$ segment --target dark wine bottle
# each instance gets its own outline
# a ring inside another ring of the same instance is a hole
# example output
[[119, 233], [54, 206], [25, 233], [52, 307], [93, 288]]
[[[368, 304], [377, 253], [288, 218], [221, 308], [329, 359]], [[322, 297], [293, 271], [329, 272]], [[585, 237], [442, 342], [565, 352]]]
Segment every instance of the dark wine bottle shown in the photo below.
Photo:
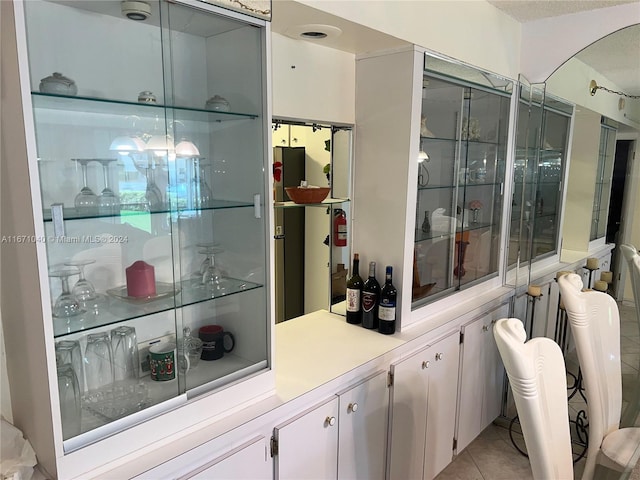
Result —
[[353, 259], [352, 276], [347, 280], [346, 299], [347, 306], [346, 311], [346, 315], [347, 323], [354, 324], [358, 324], [362, 322], [362, 307], [361, 300], [363, 285], [363, 281], [359, 274], [359, 254], [355, 253]]
[[380, 286], [375, 277], [375, 272], [376, 262], [369, 262], [369, 272], [367, 280], [364, 283], [362, 297], [362, 326], [369, 329], [374, 329], [378, 328], [378, 310], [380, 291]]
[[394, 334], [396, 327], [396, 310], [397, 290], [392, 283], [392, 269], [391, 265], [386, 267], [385, 283], [381, 289], [379, 306], [378, 309], [378, 321], [379, 319], [378, 331], [383, 334]]

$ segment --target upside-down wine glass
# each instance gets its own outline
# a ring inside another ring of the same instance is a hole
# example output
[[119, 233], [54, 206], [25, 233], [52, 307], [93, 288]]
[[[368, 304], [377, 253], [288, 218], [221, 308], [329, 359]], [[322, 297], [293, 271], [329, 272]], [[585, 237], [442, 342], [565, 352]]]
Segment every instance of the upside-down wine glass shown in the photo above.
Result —
[[81, 307], [76, 297], [71, 292], [69, 285], [69, 278], [70, 276], [79, 274], [79, 270], [74, 267], [55, 269], [48, 274], [52, 277], [56, 277], [61, 279], [62, 287], [62, 291], [56, 300], [53, 307], [53, 316], [59, 318], [67, 318], [75, 316], [85, 312]]
[[215, 254], [221, 253], [222, 249], [216, 246], [207, 246], [200, 251], [201, 254], [205, 254], [207, 256], [206, 263], [207, 261], [207, 266], [202, 276], [201, 284], [205, 288], [213, 295], [217, 293], [222, 293], [226, 290], [227, 282], [224, 278], [222, 272], [215, 262]]
[[104, 182], [105, 186], [102, 191], [98, 199], [99, 201], [99, 213], [107, 215], [114, 215], [119, 213], [120, 202], [118, 197], [110, 187], [109, 180], [109, 164], [116, 161], [117, 159], [110, 158], [112, 159], [95, 159], [103, 165]]
[[156, 163], [152, 156], [148, 161], [146, 170], [145, 171], [147, 184], [145, 194], [145, 198], [151, 212], [157, 212], [162, 210], [163, 205], [162, 198], [162, 194], [159, 188], [155, 182], [155, 175]]
[[91, 189], [88, 185], [87, 174], [87, 165], [92, 159], [71, 159], [81, 165], [82, 176], [83, 180], [83, 186], [80, 191], [76, 196], [74, 201], [76, 212], [82, 214], [94, 215], [98, 213], [98, 197]]

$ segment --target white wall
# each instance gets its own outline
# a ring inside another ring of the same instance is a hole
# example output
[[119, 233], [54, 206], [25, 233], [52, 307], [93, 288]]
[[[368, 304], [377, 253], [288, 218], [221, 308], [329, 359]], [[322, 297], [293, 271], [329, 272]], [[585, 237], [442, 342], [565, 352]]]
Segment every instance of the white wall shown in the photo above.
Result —
[[572, 58], [563, 65], [548, 78], [546, 83], [548, 92], [565, 99], [571, 102], [597, 112], [607, 117], [636, 129], [640, 129], [640, 101], [626, 100], [624, 110], [619, 110], [618, 105], [619, 96], [600, 90], [592, 97], [590, 93], [589, 86], [591, 80], [596, 80], [597, 84], [616, 91], [622, 89], [592, 68], [576, 58]]
[[353, 0], [298, 0], [298, 2], [371, 28], [433, 51], [455, 58], [469, 64], [515, 79], [520, 71], [521, 24], [484, 0], [459, 0], [455, 1], [437, 0], [416, 1], [408, 0], [365, 1]]
[[319, 122], [355, 124], [355, 55], [347, 53], [301, 40], [295, 40], [272, 32], [272, 112], [274, 117], [291, 119], [314, 120]]

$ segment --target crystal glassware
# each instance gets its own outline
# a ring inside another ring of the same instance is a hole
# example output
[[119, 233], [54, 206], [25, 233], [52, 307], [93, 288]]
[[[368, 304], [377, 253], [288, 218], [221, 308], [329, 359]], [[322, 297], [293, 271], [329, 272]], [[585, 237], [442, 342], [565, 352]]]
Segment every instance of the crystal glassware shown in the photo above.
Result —
[[63, 435], [63, 439], [67, 439], [79, 435], [81, 431], [81, 393], [76, 375], [71, 364], [63, 364], [57, 366], [57, 374], [58, 388]]
[[69, 285], [69, 277], [75, 275], [79, 275], [79, 270], [74, 267], [68, 267], [55, 270], [48, 273], [52, 277], [56, 277], [61, 279], [62, 287], [62, 291], [56, 300], [53, 307], [53, 317], [66, 318], [75, 316], [85, 312], [82, 308], [78, 300], [71, 292]]
[[87, 336], [87, 345], [85, 351], [84, 360], [87, 390], [92, 391], [112, 386], [114, 377], [113, 360], [110, 338], [108, 332], [92, 333]]
[[78, 382], [80, 392], [84, 392], [84, 376], [83, 359], [80, 344], [78, 340], [62, 340], [55, 343], [56, 365], [59, 367], [66, 364], [70, 364], [72, 366]]
[[193, 158], [194, 165], [193, 169], [192, 190], [193, 204], [195, 208], [205, 208], [210, 206], [213, 198], [213, 194], [211, 189], [207, 183], [205, 177], [205, 169], [208, 165], [201, 162], [202, 159], [198, 157]]
[[222, 249], [216, 246], [209, 246], [202, 249], [199, 253], [206, 255], [207, 259], [207, 266], [202, 276], [201, 284], [213, 294], [217, 293], [221, 293], [225, 291], [227, 282], [224, 278], [221, 269], [216, 264], [215, 259], [215, 255], [222, 252]]
[[138, 347], [135, 328], [128, 326], [119, 326], [110, 331], [110, 336], [114, 368], [114, 380], [117, 381], [127, 380], [136, 381], [139, 375], [139, 368]]
[[109, 164], [117, 160], [118, 159], [96, 159], [103, 167], [104, 182], [105, 186], [101, 192], [100, 196], [98, 198], [98, 203], [99, 213], [105, 215], [115, 215], [119, 213], [120, 203], [119, 198], [110, 187], [109, 176]]
[[156, 162], [152, 159], [148, 161], [145, 171], [147, 184], [145, 192], [145, 199], [151, 212], [161, 211], [163, 207], [162, 194], [160, 189], [155, 182], [155, 178]]
[[76, 212], [80, 214], [94, 215], [98, 213], [98, 197], [91, 189], [88, 185], [87, 174], [87, 164], [92, 160], [88, 159], [71, 159], [81, 165], [83, 182], [83, 186], [79, 193], [76, 196], [74, 201]]
[[79, 278], [72, 289], [72, 293], [80, 303], [96, 299], [97, 295], [94, 287], [92, 283], [85, 278], [84, 267], [95, 262], [95, 260], [88, 259], [86, 260], [81, 260], [65, 262], [65, 265], [75, 267], [78, 269]]

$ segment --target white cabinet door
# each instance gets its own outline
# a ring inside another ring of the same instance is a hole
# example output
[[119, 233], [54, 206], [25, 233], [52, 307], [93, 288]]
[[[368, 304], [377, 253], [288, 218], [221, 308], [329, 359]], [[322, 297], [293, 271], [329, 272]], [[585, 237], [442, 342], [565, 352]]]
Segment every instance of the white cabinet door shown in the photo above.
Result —
[[502, 401], [504, 370], [493, 335], [493, 327], [496, 320], [507, 317], [510, 307], [506, 304], [484, 315], [468, 324], [463, 326], [463, 333], [460, 400], [457, 440], [457, 451], [460, 452], [465, 448], [500, 414]]
[[455, 421], [457, 401], [459, 362], [459, 333], [456, 332], [441, 340], [429, 348], [427, 359], [430, 364], [427, 369], [429, 373], [429, 382], [425, 458], [423, 479], [431, 480], [451, 462], [453, 457], [453, 442], [455, 431]]
[[330, 400], [290, 420], [274, 429], [274, 436], [277, 441], [278, 449], [275, 459], [275, 480], [331, 480], [337, 478], [338, 426], [338, 397], [332, 397]]
[[272, 462], [268, 460], [266, 447], [266, 441], [264, 437], [260, 437], [249, 442], [216, 459], [209, 464], [198, 470], [197, 473], [188, 475], [180, 478], [186, 480], [218, 480], [222, 479], [227, 480], [270, 480], [273, 475]]
[[453, 454], [459, 359], [459, 335], [456, 331], [429, 347], [391, 366], [393, 377], [393, 386], [391, 414], [391, 440], [389, 460], [389, 478], [406, 480], [425, 479], [432, 479], [451, 462]]
[[385, 468], [389, 395], [387, 372], [383, 371], [378, 373], [357, 385], [339, 394], [339, 426], [338, 479], [343, 480], [385, 480]]

